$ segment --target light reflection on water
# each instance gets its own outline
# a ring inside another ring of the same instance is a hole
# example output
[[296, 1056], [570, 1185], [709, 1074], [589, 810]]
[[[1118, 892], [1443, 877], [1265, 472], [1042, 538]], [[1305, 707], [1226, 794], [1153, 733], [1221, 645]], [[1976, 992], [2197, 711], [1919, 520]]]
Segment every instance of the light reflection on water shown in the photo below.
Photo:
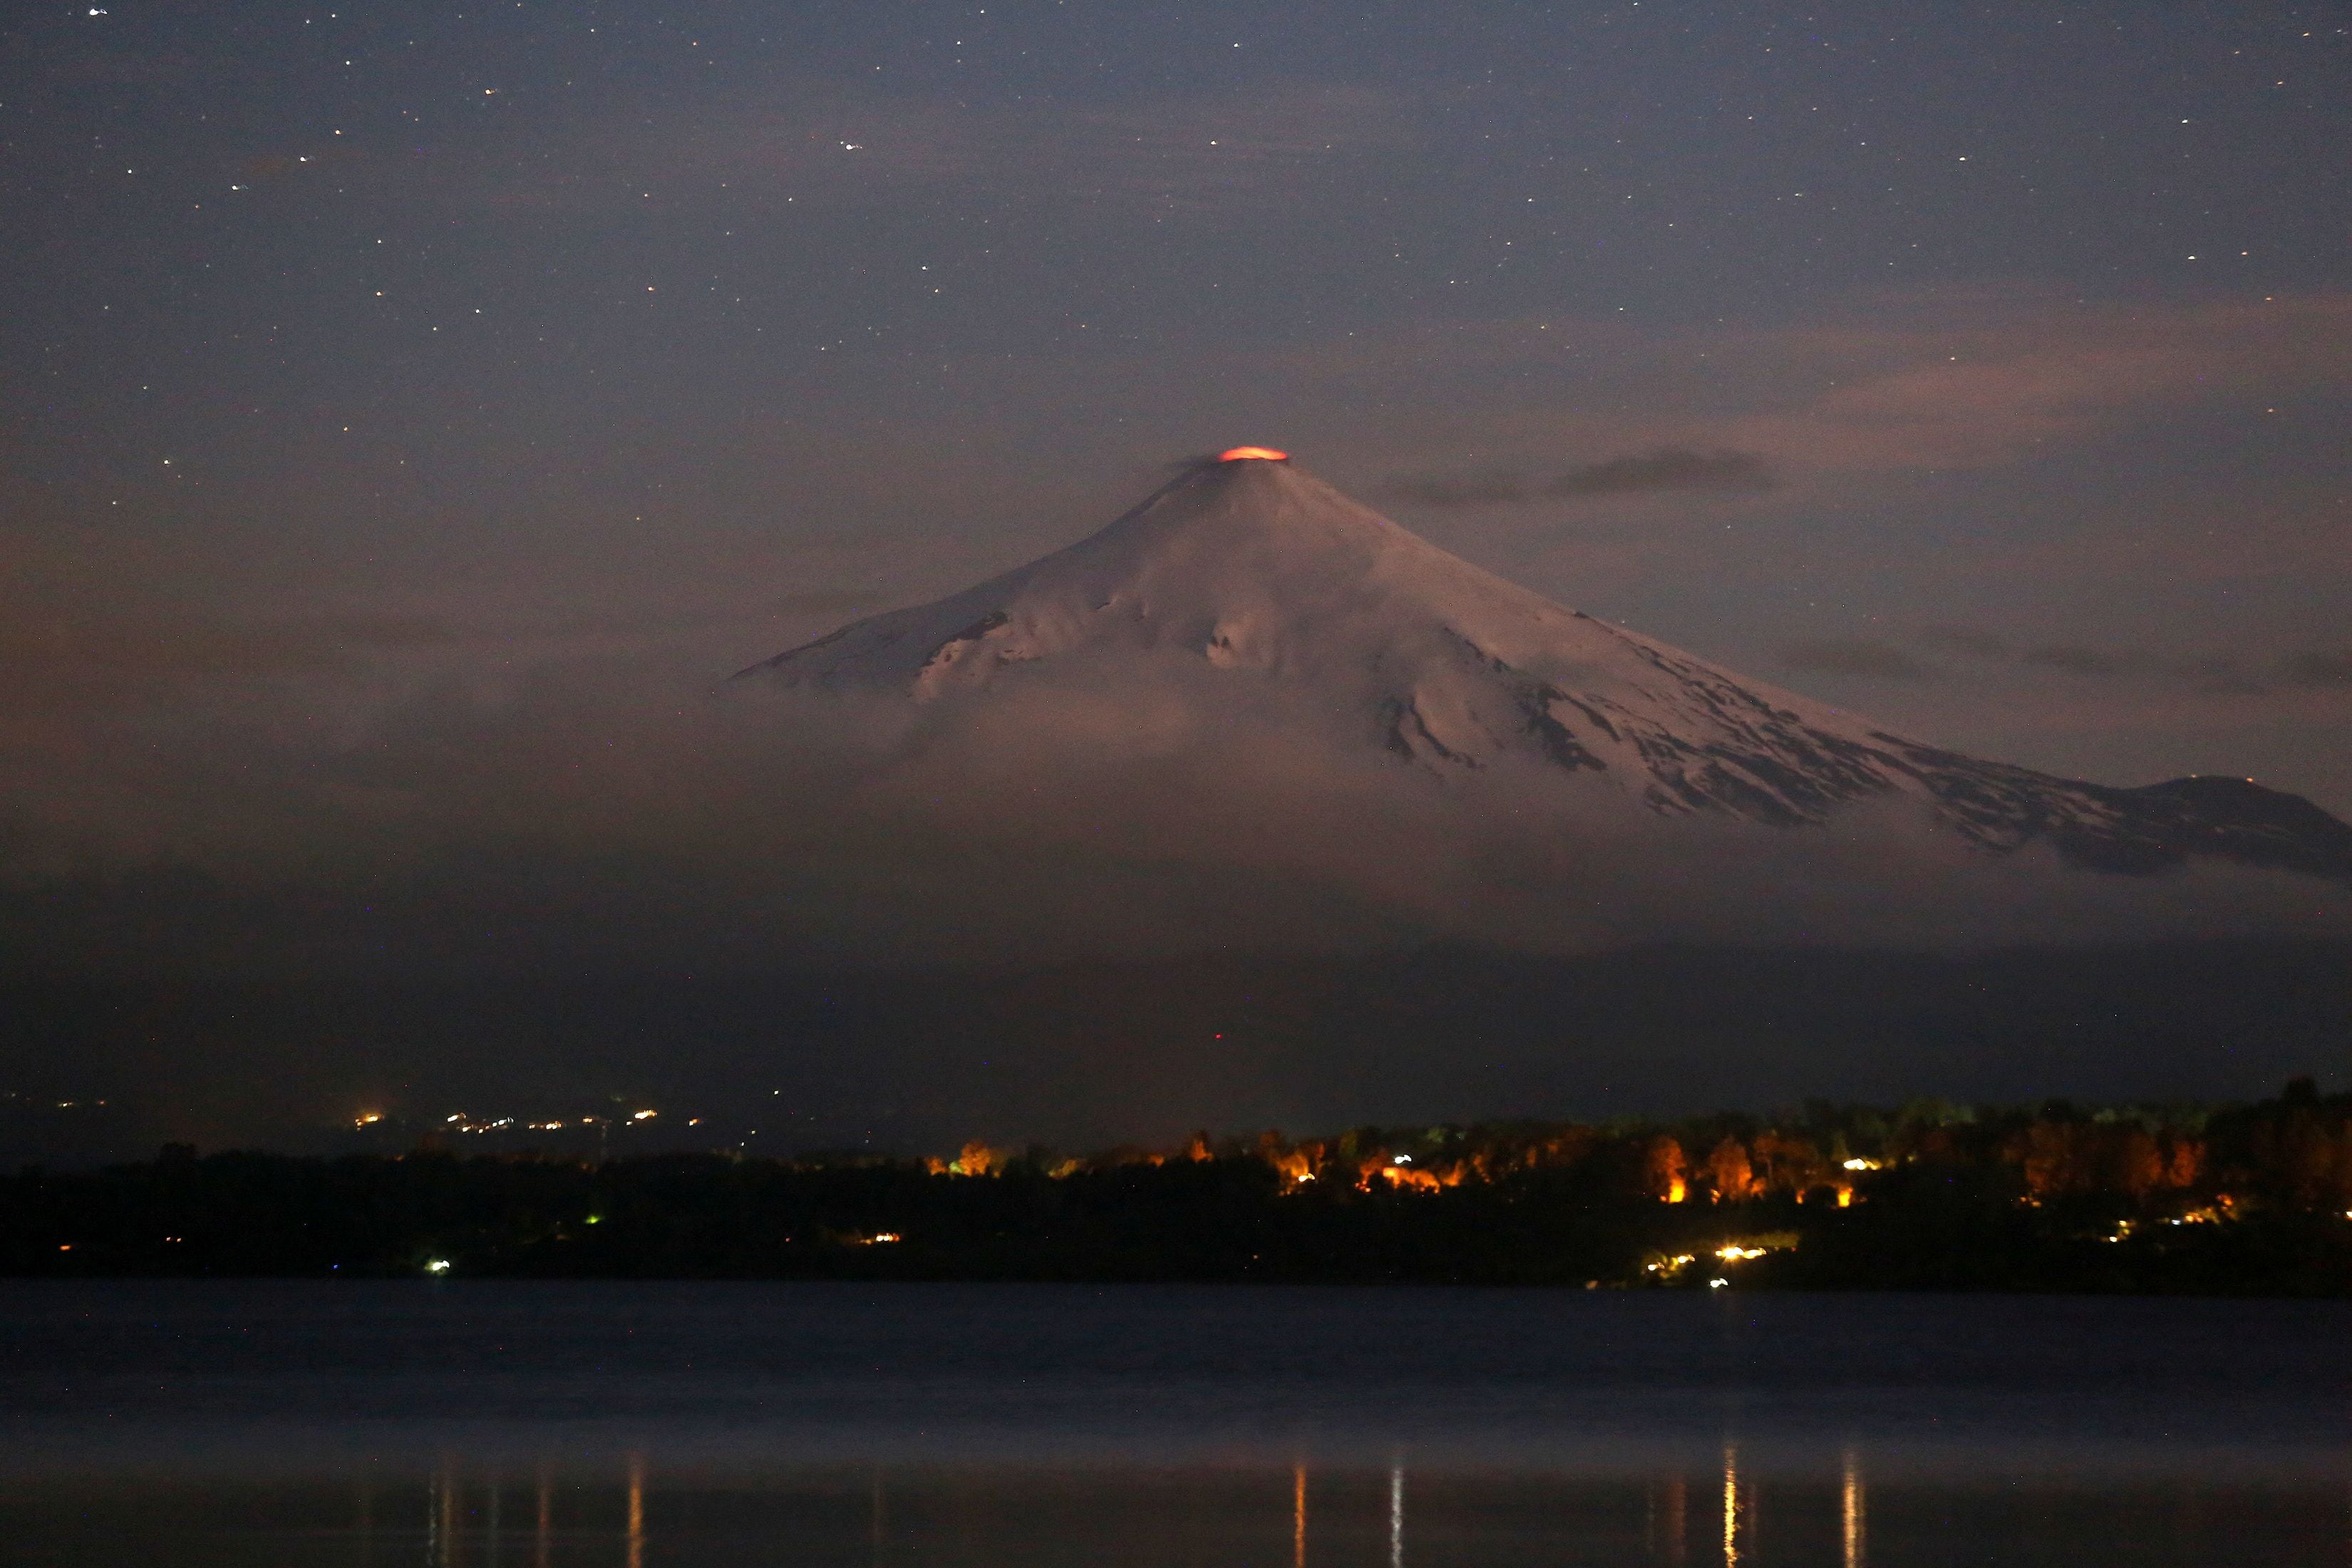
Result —
[[1870, 1484], [1859, 1465], [1819, 1479], [1743, 1476], [1730, 1450], [1719, 1473], [1602, 1481], [1555, 1474], [1293, 1468], [1181, 1471], [889, 1468], [793, 1471], [757, 1479], [665, 1474], [646, 1456], [606, 1476], [475, 1469], [454, 1457], [424, 1474], [340, 1481], [62, 1484], [12, 1488], [0, 1502], [0, 1561], [50, 1563], [361, 1565], [364, 1568], [658, 1568], [662, 1565], [1006, 1565], [1237, 1563], [1413, 1566], [1628, 1563], [1755, 1568], [1766, 1563], [1881, 1568], [1916, 1563], [2088, 1564], [2341, 1563], [2352, 1559], [2345, 1489], [2085, 1486], [2022, 1478], [2006, 1487]]
[[362, 1564], [370, 1568], [662, 1568], [1248, 1564], [1513, 1568], [1521, 1563], [1904, 1568], [1912, 1564], [2352, 1564], [2352, 1320], [2340, 1305], [1871, 1298], [1591, 1301], [1580, 1293], [475, 1286], [315, 1290], [280, 1286], [0, 1288], [0, 1563], [187, 1568]]

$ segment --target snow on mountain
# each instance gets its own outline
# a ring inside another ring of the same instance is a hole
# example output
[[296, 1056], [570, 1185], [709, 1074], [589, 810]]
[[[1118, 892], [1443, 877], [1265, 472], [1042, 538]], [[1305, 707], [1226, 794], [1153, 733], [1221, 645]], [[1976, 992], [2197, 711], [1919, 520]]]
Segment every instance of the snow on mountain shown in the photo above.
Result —
[[1856, 803], [1911, 799], [1933, 820], [1991, 852], [2046, 838], [2072, 861], [2114, 871], [2153, 871], [2200, 854], [2352, 882], [2352, 828], [2305, 801], [2239, 780], [2202, 776], [2132, 789], [2074, 782], [1936, 748], [1544, 599], [1450, 554], [1284, 460], [1250, 458], [1198, 463], [1116, 521], [1083, 541], [950, 597], [862, 620], [739, 673], [733, 683], [902, 697], [917, 704], [970, 705], [1052, 673], [1105, 684], [1108, 698], [1160, 675], [1243, 696], [1269, 688], [1338, 724], [1338, 743], [1403, 768], [1465, 782], [1493, 768], [1544, 769], [1580, 810], [1736, 819], [1782, 828], [1818, 826]]

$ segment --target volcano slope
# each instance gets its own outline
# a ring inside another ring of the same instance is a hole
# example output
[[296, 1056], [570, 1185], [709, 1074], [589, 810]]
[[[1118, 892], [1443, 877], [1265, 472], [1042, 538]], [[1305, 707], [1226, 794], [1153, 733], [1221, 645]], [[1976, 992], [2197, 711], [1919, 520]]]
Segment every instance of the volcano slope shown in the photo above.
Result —
[[1438, 817], [1512, 813], [1593, 838], [1672, 845], [1660, 823], [1782, 829], [1776, 864], [1801, 868], [1806, 835], [1867, 818], [1998, 857], [2037, 846], [2072, 866], [2111, 873], [2154, 874], [2202, 859], [2260, 867], [2352, 885], [2352, 828], [2301, 798], [2230, 777], [2189, 777], [2134, 788], [2097, 785], [1965, 756], [1729, 671], [1660, 642], [1548, 601], [1452, 555], [1281, 459], [1200, 462], [1094, 536], [952, 596], [865, 619], [739, 673], [729, 685], [876, 699], [905, 706], [920, 735], [952, 733], [991, 707], [1029, 710], [1031, 727], [980, 725], [998, 754], [975, 771], [1002, 775], [1027, 752], [1047, 766], [1055, 734], [1085, 728], [1097, 752], [1174, 756], [1256, 720], [1281, 732], [1293, 784], [1371, 780], [1385, 763], [1402, 799], [1419, 780]]
[[831, 922], [833, 958], [758, 978], [738, 1038], [790, 1037], [755, 1069], [879, 1138], [882, 1125], [1065, 1139], [1164, 1134], [1181, 1119], [1221, 1126], [1764, 1104], [1801, 1095], [2225, 1096], [2270, 1092], [2284, 1071], [2327, 1070], [2352, 1045], [2352, 829], [2301, 798], [2221, 778], [2115, 788], [1958, 754], [1547, 601], [1451, 555], [1285, 461], [1201, 462], [1090, 538], [945, 599], [864, 619], [732, 677], [718, 707], [734, 731], [781, 751], [856, 759], [737, 831], [746, 872], [793, 882], [774, 918]]

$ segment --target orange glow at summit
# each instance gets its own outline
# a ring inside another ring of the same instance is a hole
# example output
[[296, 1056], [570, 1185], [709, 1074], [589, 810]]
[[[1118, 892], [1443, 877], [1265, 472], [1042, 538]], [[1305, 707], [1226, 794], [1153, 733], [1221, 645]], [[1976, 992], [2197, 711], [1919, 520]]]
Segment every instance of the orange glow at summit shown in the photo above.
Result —
[[1217, 460], [1222, 463], [1245, 460], [1288, 461], [1288, 453], [1269, 447], [1247, 446], [1229, 449], [1220, 454]]

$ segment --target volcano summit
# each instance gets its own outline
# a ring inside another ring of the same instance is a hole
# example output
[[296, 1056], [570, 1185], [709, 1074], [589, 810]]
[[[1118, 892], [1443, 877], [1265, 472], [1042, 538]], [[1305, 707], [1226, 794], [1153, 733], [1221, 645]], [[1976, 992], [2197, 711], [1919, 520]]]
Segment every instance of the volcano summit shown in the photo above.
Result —
[[1228, 712], [1281, 710], [1287, 730], [1318, 735], [1335, 766], [1378, 761], [1438, 784], [1465, 809], [1476, 809], [1481, 775], [1509, 775], [1587, 831], [1684, 818], [1811, 834], [1869, 805], [1904, 808], [1920, 830], [1994, 856], [2043, 844], [2076, 868], [2147, 874], [2210, 858], [2352, 883], [2352, 829], [2305, 800], [2236, 779], [2192, 776], [2132, 789], [2077, 782], [1950, 752], [1727, 670], [1662, 643], [1549, 602], [1450, 554], [1268, 451], [1241, 449], [1196, 465], [1092, 537], [945, 599], [865, 619], [740, 672], [730, 684], [874, 696], [948, 711], [1010, 698], [1029, 687], [1086, 691], [1092, 711], [1160, 712], [1172, 701], [1213, 734]]

